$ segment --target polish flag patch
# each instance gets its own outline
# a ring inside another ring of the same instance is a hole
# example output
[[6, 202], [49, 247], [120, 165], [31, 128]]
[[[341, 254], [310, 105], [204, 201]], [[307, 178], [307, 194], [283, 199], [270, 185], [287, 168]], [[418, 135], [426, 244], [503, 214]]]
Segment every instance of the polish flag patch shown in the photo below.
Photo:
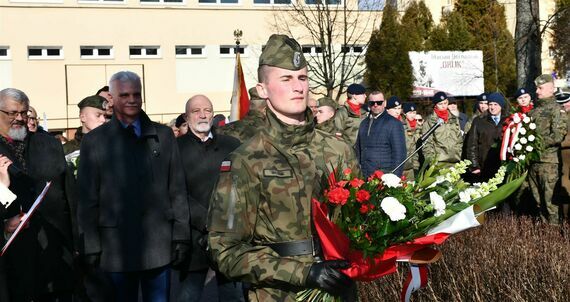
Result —
[[228, 161], [222, 161], [220, 168], [220, 171], [223, 172], [227, 172], [231, 171], [231, 161], [227, 160]]

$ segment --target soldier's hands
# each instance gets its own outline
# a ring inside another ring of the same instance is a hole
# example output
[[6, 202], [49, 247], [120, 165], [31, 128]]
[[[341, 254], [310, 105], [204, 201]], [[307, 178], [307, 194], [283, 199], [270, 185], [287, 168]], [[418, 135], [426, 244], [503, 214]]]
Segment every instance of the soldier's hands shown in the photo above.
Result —
[[350, 267], [349, 262], [342, 260], [331, 260], [327, 261], [313, 263], [305, 282], [305, 286], [309, 288], [316, 288], [321, 289], [335, 296], [343, 296], [353, 285], [353, 281], [349, 277], [338, 270]]
[[181, 270], [185, 270], [190, 263], [191, 249], [191, 243], [183, 241], [173, 242], [172, 253], [172, 262], [171, 264], [173, 268]]

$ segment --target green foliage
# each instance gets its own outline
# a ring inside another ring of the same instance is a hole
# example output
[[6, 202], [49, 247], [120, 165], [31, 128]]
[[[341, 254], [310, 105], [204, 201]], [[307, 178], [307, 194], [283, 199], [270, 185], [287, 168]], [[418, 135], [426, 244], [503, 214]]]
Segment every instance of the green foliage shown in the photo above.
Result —
[[408, 53], [408, 42], [401, 38], [407, 34], [398, 21], [397, 12], [391, 5], [386, 5], [383, 12], [382, 22], [380, 28], [373, 31], [370, 40], [365, 59], [367, 65], [364, 77], [366, 82], [371, 89], [383, 91], [386, 96], [396, 95], [403, 99], [405, 99], [411, 95], [414, 81], [413, 72]]
[[430, 37], [430, 42], [433, 50], [442, 50], [451, 51], [449, 50], [463, 51], [475, 49], [472, 46], [474, 39], [473, 35], [470, 33], [468, 24], [459, 12], [453, 11], [455, 12], [448, 13], [443, 16], [439, 25], [434, 29], [433, 33]]
[[430, 11], [422, 0], [417, 2], [413, 1], [407, 8], [401, 20], [402, 29], [406, 34], [400, 37], [408, 41], [408, 49], [411, 51], [425, 51], [430, 49], [431, 47], [428, 42], [434, 25], [433, 19]]

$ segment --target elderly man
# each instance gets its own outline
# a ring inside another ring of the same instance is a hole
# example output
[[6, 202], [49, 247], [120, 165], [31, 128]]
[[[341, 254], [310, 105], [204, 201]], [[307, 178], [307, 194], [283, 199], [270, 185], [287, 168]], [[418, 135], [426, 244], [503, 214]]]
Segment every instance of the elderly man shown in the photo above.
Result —
[[250, 283], [252, 287], [248, 295], [249, 301], [295, 301], [298, 291], [307, 288], [320, 288], [336, 296], [350, 294], [354, 283], [338, 269], [347, 268], [347, 261], [323, 261], [315, 247], [315, 239], [311, 216], [311, 199], [320, 197], [324, 189], [319, 180], [332, 171], [326, 166], [332, 163], [342, 170], [347, 167], [358, 170], [352, 149], [344, 141], [322, 131], [315, 131], [307, 101], [309, 86], [306, 62], [300, 45], [295, 40], [284, 35], [271, 35], [259, 59], [257, 90], [260, 97], [267, 100], [266, 121], [261, 131], [234, 151], [220, 166], [220, 177], [210, 202], [208, 225], [211, 255], [221, 272], [230, 278]]
[[356, 140], [360, 123], [367, 116], [366, 111], [363, 107], [366, 100], [366, 91], [364, 86], [355, 83], [348, 86], [347, 91], [347, 100], [345, 104], [338, 109], [335, 118], [335, 126], [343, 135], [350, 145], [354, 145]]
[[47, 181], [52, 181], [51, 186], [42, 205], [31, 219], [29, 227], [22, 232], [10, 247], [0, 261], [5, 261], [8, 280], [10, 301], [41, 301], [45, 299], [58, 300], [71, 299], [72, 285], [72, 247], [71, 216], [68, 203], [64, 193], [65, 160], [60, 142], [51, 136], [41, 132], [28, 132], [26, 126], [29, 107], [29, 100], [24, 92], [13, 88], [7, 88], [0, 91], [0, 154], [10, 158], [14, 167], [10, 174], [10, 190], [16, 194], [18, 198], [7, 209], [4, 233], [10, 233], [15, 230], [9, 227], [18, 224], [20, 211], [26, 212], [44, 187]]
[[[204, 244], [207, 236], [206, 224], [208, 208], [212, 190], [219, 176], [221, 163], [230, 153], [240, 145], [239, 139], [229, 136], [216, 134], [212, 127], [213, 113], [213, 107], [211, 102], [205, 95], [195, 95], [186, 102], [186, 117], [190, 131], [177, 139], [185, 172], [186, 182], [191, 219], [192, 244], [193, 248], [190, 266], [181, 269], [185, 271], [181, 275], [186, 276], [181, 285], [177, 301], [200, 301], [209, 266], [207, 254]], [[228, 281], [222, 274], [216, 273], [216, 277], [218, 284], [218, 296], [220, 301], [244, 301], [240, 283]]]
[[542, 139], [543, 149], [538, 160], [532, 163], [529, 170], [528, 178], [531, 191], [536, 203], [538, 213], [543, 221], [553, 224], [558, 224], [558, 207], [552, 201], [554, 188], [559, 177], [558, 172], [559, 160], [558, 155], [561, 143], [563, 141], [567, 131], [567, 126], [554, 97], [555, 88], [552, 76], [544, 73], [535, 79], [537, 100], [534, 109], [530, 111], [528, 115], [533, 119], [537, 126], [536, 131]]
[[114, 286], [116, 301], [136, 301], [140, 287], [145, 301], [168, 301], [170, 281], [170, 265], [182, 265], [186, 260], [191, 249], [188, 205], [183, 171], [178, 147], [171, 129], [166, 126], [151, 121], [142, 109], [141, 84], [139, 76], [132, 72], [124, 71], [112, 75], [109, 85], [114, 105], [114, 113], [111, 121], [95, 129], [85, 136], [81, 145], [81, 161], [78, 172], [80, 195], [78, 207], [78, 222], [83, 235], [84, 257], [91, 266], [98, 267], [107, 274]]

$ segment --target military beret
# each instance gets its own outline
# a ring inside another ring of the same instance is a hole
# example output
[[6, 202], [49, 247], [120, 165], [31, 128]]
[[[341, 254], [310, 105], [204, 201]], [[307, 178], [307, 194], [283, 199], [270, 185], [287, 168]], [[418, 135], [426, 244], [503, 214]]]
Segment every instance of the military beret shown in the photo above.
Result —
[[487, 101], [487, 95], [489, 94], [485, 93], [483, 93], [477, 96], [477, 102], [483, 101]]
[[539, 76], [534, 80], [535, 85], [538, 86], [542, 85], [549, 82], [554, 82], [552, 75], [548, 74], [543, 74]]
[[554, 95], [557, 103], [563, 104], [569, 101], [570, 101], [570, 88], [566, 87], [567, 88], [558, 88]]
[[404, 103], [402, 106], [404, 114], [405, 113], [412, 111], [416, 111], [417, 109], [416, 105], [413, 103]]
[[322, 97], [317, 100], [317, 106], [319, 107], [324, 106], [328, 106], [334, 108], [332, 109], [337, 109], [338, 107], [338, 102], [337, 102], [333, 99], [329, 97]]
[[447, 99], [448, 98], [446, 93], [444, 92], [438, 91], [432, 98], [432, 103], [435, 104], [436, 104]]
[[504, 96], [501, 93], [495, 92], [488, 94], [487, 99], [488, 102], [491, 103], [493, 102], [498, 104], [502, 107], [506, 106], [505, 105], [505, 100]]
[[365, 91], [366, 93], [365, 87], [359, 84], [354, 83], [350, 85], [349, 85], [347, 89], [347, 93], [353, 95], [358, 95], [365, 94]]
[[517, 98], [525, 94], [529, 94], [530, 96], [530, 92], [525, 88], [519, 88], [516, 92], [514, 96], [516, 98]]
[[302, 51], [301, 47], [296, 40], [285, 35], [272, 34], [270, 37], [259, 59], [259, 66], [266, 65], [291, 70], [300, 70], [305, 67], [307, 63]]
[[102, 110], [106, 110], [107, 102], [107, 101], [104, 97], [97, 95], [92, 95], [94, 96], [89, 96], [80, 101], [77, 105], [80, 109], [87, 107], [91, 107], [96, 108]]
[[180, 114], [176, 119], [175, 125], [178, 129], [184, 122], [185, 124], [186, 120], [185, 114]]
[[256, 87], [253, 87], [248, 90], [250, 100], [258, 100], [262, 99], [258, 94]]
[[400, 99], [396, 96], [391, 96], [387, 101], [386, 105], [386, 109], [389, 109], [394, 108], [398, 106], [402, 105], [402, 103]]
[[457, 100], [453, 97], [452, 96], [448, 96], [448, 103], [451, 104], [457, 104]]

